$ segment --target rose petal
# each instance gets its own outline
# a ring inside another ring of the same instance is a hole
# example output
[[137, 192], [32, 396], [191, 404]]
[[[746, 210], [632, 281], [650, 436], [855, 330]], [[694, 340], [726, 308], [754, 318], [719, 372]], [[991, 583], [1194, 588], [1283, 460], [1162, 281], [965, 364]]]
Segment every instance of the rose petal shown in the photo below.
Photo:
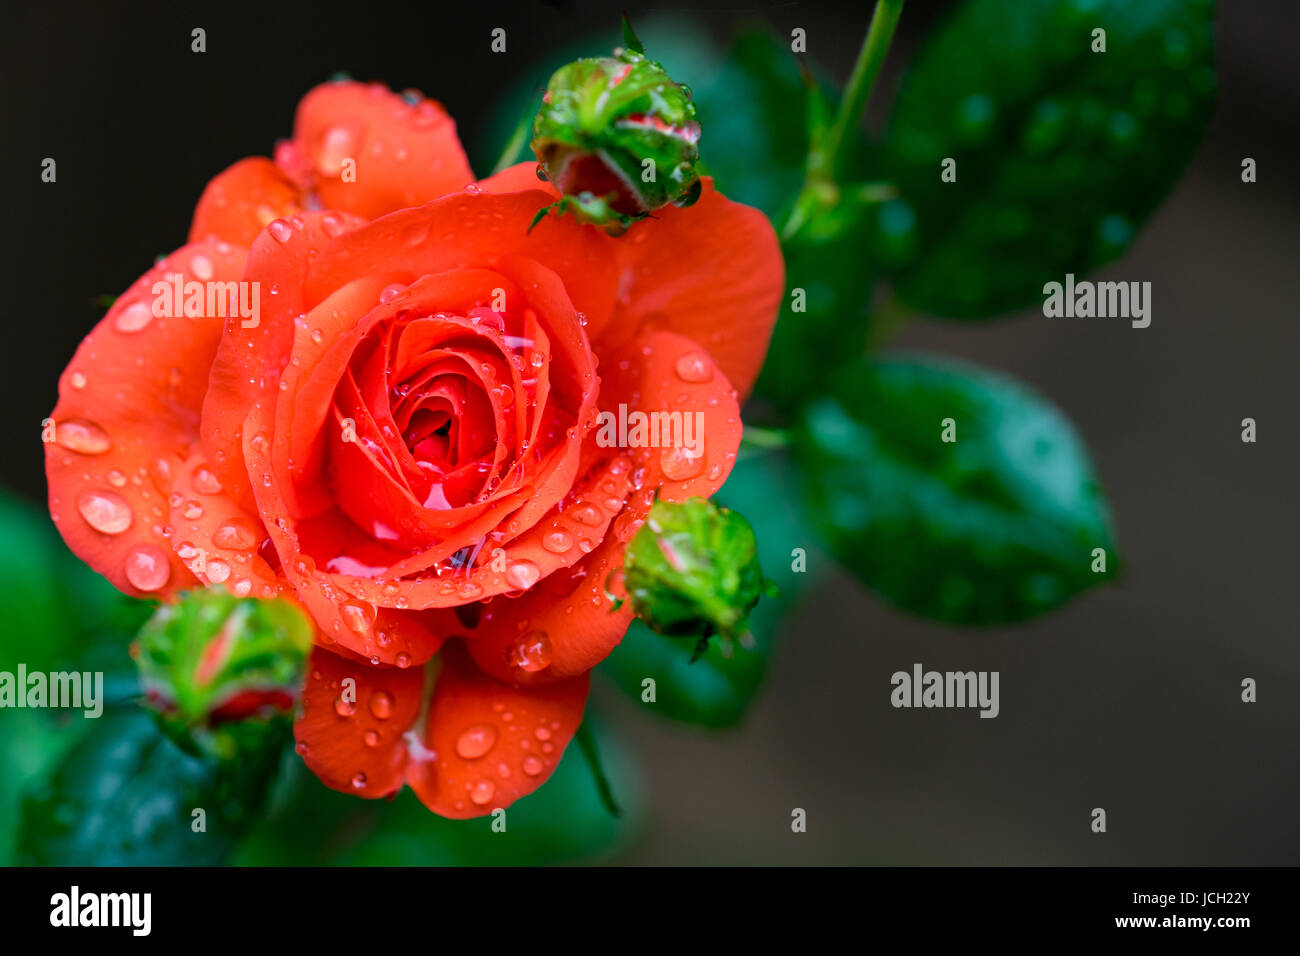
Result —
[[312, 771], [330, 788], [370, 798], [389, 796], [403, 785], [408, 757], [408, 746], [404, 734], [414, 726], [423, 706], [425, 673], [423, 668], [401, 669], [370, 667], [346, 659], [317, 647], [312, 652], [302, 698], [302, 708], [294, 727], [299, 752]]
[[536, 688], [516, 688], [498, 682], [479, 671], [454, 642], [444, 650], [428, 713], [423, 754], [415, 755], [406, 768], [408, 783], [428, 809], [446, 818], [463, 819], [486, 815], [536, 790], [552, 773], [581, 722], [588, 691], [588, 674]]
[[60, 381], [60, 400], [51, 415], [55, 440], [45, 445], [51, 515], [73, 552], [131, 596], [162, 596], [193, 584], [193, 577], [173, 553], [167, 533], [168, 500], [174, 474], [197, 437], [198, 415], [222, 325], [220, 318], [153, 315], [156, 297], [161, 312], [168, 303], [161, 296], [174, 290], [175, 275], [181, 275], [182, 301], [174, 312], [184, 312], [185, 282], [236, 282], [242, 275], [247, 250], [221, 242], [200, 242], [185, 246], [154, 267], [125, 292], [81, 344]]
[[301, 191], [270, 159], [255, 157], [239, 161], [222, 172], [207, 185], [195, 210], [190, 232], [190, 242], [213, 238], [249, 247], [266, 225], [277, 218], [286, 218], [303, 210]]
[[748, 395], [763, 363], [784, 290], [784, 266], [776, 234], [766, 216], [758, 210], [728, 200], [713, 188], [711, 177], [704, 177], [701, 198], [689, 208], [665, 207], [635, 226], [623, 237], [612, 241], [619, 260], [620, 281], [614, 317], [605, 336], [592, 333], [598, 355], [618, 351], [647, 330], [667, 330], [691, 337], [709, 352], [743, 398]]
[[394, 94], [381, 85], [346, 82], [321, 84], [306, 95], [299, 106], [295, 123], [294, 144], [311, 166], [321, 204], [371, 219], [436, 199], [475, 181], [451, 118], [437, 101]]

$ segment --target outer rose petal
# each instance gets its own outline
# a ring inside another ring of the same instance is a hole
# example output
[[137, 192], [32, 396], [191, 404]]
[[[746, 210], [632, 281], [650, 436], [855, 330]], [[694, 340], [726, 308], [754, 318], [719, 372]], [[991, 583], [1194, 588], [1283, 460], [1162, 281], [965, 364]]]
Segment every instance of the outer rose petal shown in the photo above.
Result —
[[[423, 668], [401, 669], [370, 667], [343, 658], [317, 647], [312, 653], [302, 700], [302, 710], [294, 725], [298, 749], [309, 768], [330, 788], [372, 798], [387, 796], [402, 787], [409, 749], [403, 734], [413, 726], [421, 711], [425, 674]], [[355, 693], [353, 702], [343, 700], [343, 682], [350, 677], [354, 681]]]
[[588, 674], [534, 688], [516, 688], [498, 682], [480, 672], [453, 641], [444, 650], [428, 713], [423, 752], [407, 766], [407, 779], [419, 798], [431, 811], [448, 818], [469, 818], [487, 814], [533, 792], [550, 776], [581, 722], [589, 687]]
[[[758, 210], [730, 201], [714, 189], [711, 177], [704, 177], [700, 199], [688, 209], [666, 206], [632, 227], [626, 235], [612, 239], [594, 227], [582, 227], [600, 236], [617, 255], [619, 280], [616, 305], [610, 323], [587, 326], [596, 351], [602, 355], [619, 350], [648, 329], [665, 329], [689, 336], [709, 351], [743, 398], [748, 395], [764, 360], [784, 289], [784, 265], [776, 235], [767, 217]], [[542, 191], [536, 209], [559, 197], [553, 186], [537, 180], [535, 162], [521, 162], [479, 182], [483, 192], [502, 194]], [[571, 216], [547, 217], [573, 221]]]
[[592, 334], [597, 353], [604, 356], [650, 328], [667, 330], [691, 337], [708, 351], [743, 398], [748, 395], [762, 365], [777, 316], [784, 287], [784, 264], [775, 232], [764, 213], [726, 199], [714, 189], [711, 177], [704, 177], [701, 198], [691, 208], [664, 207], [612, 242], [619, 259], [620, 282], [615, 317], [604, 337]]
[[[524, 596], [514, 599], [497, 599], [485, 607], [467, 646], [479, 666], [500, 679], [519, 684], [535, 684], [579, 674], [598, 664], [620, 642], [632, 618], [629, 605], [612, 612], [607, 593], [619, 595], [611, 575], [622, 567], [623, 551], [651, 505], [654, 492], [673, 502], [695, 496], [710, 497], [727, 480], [743, 433], [736, 392], [699, 345], [669, 331], [645, 335], [626, 354], [606, 359], [598, 404], [607, 411], [625, 404], [629, 410], [702, 415], [704, 454], [694, 459], [673, 448], [637, 448], [626, 451], [632, 457], [633, 481], [641, 490], [625, 508], [600, 546], [570, 570], [557, 571]], [[529, 671], [518, 667], [521, 645], [534, 644], [545, 640], [547, 666]]]
[[274, 219], [287, 217], [303, 210], [300, 189], [270, 159], [255, 157], [239, 161], [214, 178], [205, 189], [196, 208], [190, 232], [191, 242], [213, 237], [244, 246], [250, 246], [265, 226]]
[[45, 446], [51, 516], [74, 552], [126, 594], [158, 596], [193, 585], [194, 578], [177, 557], [164, 533], [173, 478], [198, 435], [198, 415], [222, 327], [220, 318], [153, 315], [155, 282], [171, 284], [178, 273], [187, 281], [229, 282], [241, 279], [247, 250], [222, 243], [205, 242], [187, 245], [157, 265], [125, 292], [84, 340], [60, 381], [60, 400], [53, 413], [55, 441]]
[[[371, 219], [441, 197], [475, 180], [457, 136], [454, 122], [438, 102], [422, 98], [414, 103], [379, 84], [326, 83], [309, 92], [301, 102], [296, 116], [294, 144], [315, 174], [316, 190], [323, 206], [350, 212]], [[355, 181], [343, 181], [345, 160], [355, 161]]]

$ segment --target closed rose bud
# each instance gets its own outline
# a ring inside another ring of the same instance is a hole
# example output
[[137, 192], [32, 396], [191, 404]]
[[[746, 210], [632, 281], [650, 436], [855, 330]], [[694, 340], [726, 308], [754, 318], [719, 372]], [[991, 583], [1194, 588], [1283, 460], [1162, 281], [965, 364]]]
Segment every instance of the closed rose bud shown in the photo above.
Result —
[[667, 636], [682, 636], [739, 638], [745, 635], [747, 615], [767, 589], [759, 564], [755, 536], [749, 523], [742, 515], [698, 497], [682, 503], [655, 502], [645, 523], [632, 539], [626, 553], [623, 582], [636, 613], [654, 631]]
[[560, 68], [552, 77], [534, 125], [533, 150], [540, 162], [540, 171], [565, 198], [563, 207], [585, 220], [617, 230], [672, 202], [687, 206], [699, 195], [698, 148], [700, 130], [689, 88], [672, 80], [661, 64], [646, 57], [640, 44], [625, 23], [626, 49], [616, 50], [614, 57], [584, 58]]
[[237, 599], [216, 588], [184, 594], [178, 603], [163, 605], [141, 630], [134, 649], [146, 699], [164, 731], [188, 753], [229, 758], [251, 746], [258, 746], [285, 728], [302, 684], [305, 659], [311, 647], [312, 627], [297, 608], [285, 600]]

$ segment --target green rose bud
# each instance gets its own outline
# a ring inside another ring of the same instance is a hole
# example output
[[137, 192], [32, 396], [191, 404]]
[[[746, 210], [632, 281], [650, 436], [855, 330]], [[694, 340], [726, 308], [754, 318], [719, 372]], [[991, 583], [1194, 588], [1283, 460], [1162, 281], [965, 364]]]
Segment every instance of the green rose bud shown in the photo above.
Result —
[[179, 603], [162, 606], [141, 630], [133, 649], [146, 699], [162, 729], [183, 749], [191, 754], [226, 759], [272, 742], [284, 733], [303, 681], [305, 661], [311, 646], [312, 626], [297, 607], [284, 600], [238, 599], [216, 588], [185, 593]]
[[624, 19], [625, 48], [617, 49], [612, 57], [580, 59], [561, 68], [552, 76], [535, 122], [531, 146], [540, 163], [539, 176], [550, 180], [565, 198], [539, 215], [538, 220], [552, 209], [568, 211], [615, 234], [667, 204], [689, 205], [699, 196], [698, 147], [700, 129], [689, 89], [673, 81], [659, 63], [649, 59]]
[[771, 592], [759, 565], [755, 535], [748, 521], [740, 514], [697, 497], [683, 503], [655, 502], [646, 521], [629, 544], [625, 558], [623, 583], [636, 613], [653, 630], [665, 636], [699, 636], [698, 655], [711, 635], [744, 641], [747, 634], [747, 616], [762, 595]]

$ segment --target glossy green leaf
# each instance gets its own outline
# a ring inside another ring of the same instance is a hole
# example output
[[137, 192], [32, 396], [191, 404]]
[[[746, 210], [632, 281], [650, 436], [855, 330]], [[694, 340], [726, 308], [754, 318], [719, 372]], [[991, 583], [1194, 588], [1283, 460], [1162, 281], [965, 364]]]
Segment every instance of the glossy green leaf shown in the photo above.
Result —
[[23, 800], [15, 863], [22, 865], [136, 866], [141, 865], [213, 865], [225, 861], [239, 833], [254, 825], [272, 781], [278, 748], [227, 765], [207, 762], [186, 755], [165, 736], [146, 713], [136, 707], [105, 714], [64, 756], [56, 770], [31, 788]]
[[[940, 25], [907, 71], [885, 142], [887, 175], [898, 184], [903, 197], [882, 211], [878, 254], [900, 266], [895, 287], [908, 305], [937, 315], [977, 319], [1042, 301], [1044, 283], [1085, 272], [1117, 258], [1178, 179], [1200, 141], [1213, 106], [1213, 0], [966, 0]], [[956, 161], [956, 182], [941, 182], [941, 162], [948, 157]], [[1092, 52], [1097, 28], [1105, 31], [1105, 52]]]
[[[1064, 415], [1024, 385], [976, 367], [928, 357], [906, 357], [874, 362], [863, 361], [838, 381], [832, 395], [810, 407], [796, 438], [810, 499], [832, 550], [864, 583], [901, 607], [938, 620], [961, 625], [993, 625], [1031, 618], [1114, 576], [1119, 568], [1111, 519], [1086, 449]], [[1105, 551], [1104, 571], [1093, 571], [1098, 547]]]

